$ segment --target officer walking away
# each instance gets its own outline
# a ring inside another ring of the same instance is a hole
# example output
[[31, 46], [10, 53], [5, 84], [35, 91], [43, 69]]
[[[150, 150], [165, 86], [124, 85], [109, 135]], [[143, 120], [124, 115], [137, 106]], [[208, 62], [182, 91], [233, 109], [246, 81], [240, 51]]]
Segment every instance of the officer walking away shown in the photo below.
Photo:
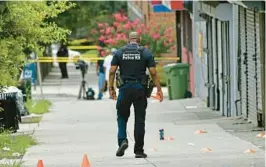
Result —
[[[65, 44], [61, 44], [61, 45], [57, 53], [57, 57], [67, 57], [69, 56], [67, 46]], [[61, 73], [62, 76], [60, 77], [63, 79], [68, 78], [67, 66], [67, 62], [59, 62], [59, 66]]]
[[147, 103], [146, 86], [147, 80], [146, 69], [147, 67], [157, 88], [157, 94], [160, 98], [161, 103], [163, 100], [163, 95], [156, 70], [154, 58], [150, 51], [142, 46], [139, 45], [140, 41], [140, 38], [137, 32], [131, 32], [129, 35], [129, 44], [117, 50], [117, 51], [113, 58], [111, 63], [111, 67], [109, 75], [109, 89], [110, 95], [112, 99], [116, 99], [116, 93], [113, 86], [114, 82], [115, 74], [118, 67], [120, 68], [121, 85], [119, 88], [119, 93], [116, 106], [117, 112], [118, 134], [118, 145], [119, 147], [116, 153], [116, 156], [120, 157], [124, 155], [125, 150], [128, 148], [127, 131], [127, 125], [128, 119], [130, 115], [130, 108], [133, 103], [135, 114], [135, 123], [134, 132], [135, 144], [134, 148], [135, 158], [146, 158], [147, 154], [144, 153], [144, 148], [145, 122]]
[[[105, 77], [104, 68], [103, 63], [104, 65], [104, 60], [98, 60], [96, 66], [96, 71], [98, 78], [98, 87], [99, 89], [98, 98], [96, 99], [101, 100], [103, 96], [103, 90], [105, 82]], [[104, 49], [100, 49], [102, 50], [99, 50], [99, 57], [102, 58], [106, 55], [106, 53]]]

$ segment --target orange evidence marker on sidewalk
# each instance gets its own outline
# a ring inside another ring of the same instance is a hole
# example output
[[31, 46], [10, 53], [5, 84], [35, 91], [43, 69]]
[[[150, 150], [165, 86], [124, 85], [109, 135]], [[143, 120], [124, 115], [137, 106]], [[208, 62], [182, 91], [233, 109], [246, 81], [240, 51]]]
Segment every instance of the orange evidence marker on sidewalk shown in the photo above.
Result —
[[265, 132], [262, 132], [260, 133], [255, 137], [261, 138], [265, 138]]
[[194, 133], [196, 134], [200, 134], [207, 133], [207, 131], [202, 130], [198, 130]]
[[170, 140], [174, 140], [174, 138], [172, 137], [168, 137], [165, 139]]
[[42, 160], [38, 160], [37, 167], [44, 167], [43, 162]]
[[154, 148], [149, 149], [149, 151], [154, 152], [156, 152], [158, 150], [156, 149], [153, 147]]
[[83, 160], [81, 167], [91, 167], [86, 153], [85, 155], [84, 153]]
[[256, 151], [252, 149], [247, 149], [247, 150], [243, 152], [245, 153], [256, 153]]
[[205, 152], [209, 152], [213, 151], [209, 148], [202, 148], [202, 150], [200, 151]]

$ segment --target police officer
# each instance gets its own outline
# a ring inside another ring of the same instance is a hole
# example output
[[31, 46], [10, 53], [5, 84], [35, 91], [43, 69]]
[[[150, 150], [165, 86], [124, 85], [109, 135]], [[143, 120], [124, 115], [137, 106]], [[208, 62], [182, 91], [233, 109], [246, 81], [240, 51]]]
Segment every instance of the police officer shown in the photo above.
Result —
[[114, 56], [111, 63], [111, 68], [109, 74], [109, 92], [112, 99], [116, 99], [116, 93], [113, 86], [114, 82], [115, 74], [118, 66], [120, 70], [120, 76], [123, 83], [119, 89], [119, 93], [116, 106], [117, 112], [118, 134], [118, 145], [119, 147], [116, 153], [116, 156], [120, 157], [124, 155], [125, 150], [128, 148], [127, 132], [127, 122], [130, 115], [130, 108], [133, 103], [135, 114], [135, 126], [134, 135], [135, 141], [134, 152], [136, 158], [146, 158], [147, 154], [144, 153], [144, 148], [145, 122], [147, 103], [146, 90], [142, 83], [146, 76], [146, 68], [148, 68], [150, 73], [157, 88], [157, 94], [160, 98], [161, 103], [163, 100], [163, 95], [156, 70], [155, 60], [153, 56], [149, 50], [139, 45], [140, 39], [139, 35], [135, 32], [131, 32], [129, 35], [129, 43], [125, 46], [119, 49]]
[[[68, 78], [67, 65], [67, 63], [65, 62], [59, 62], [59, 65], [62, 77], [61, 75], [62, 80], [63, 79]], [[67, 47], [65, 44], [62, 44], [59, 49], [57, 53], [57, 57], [68, 57], [69, 55]]]

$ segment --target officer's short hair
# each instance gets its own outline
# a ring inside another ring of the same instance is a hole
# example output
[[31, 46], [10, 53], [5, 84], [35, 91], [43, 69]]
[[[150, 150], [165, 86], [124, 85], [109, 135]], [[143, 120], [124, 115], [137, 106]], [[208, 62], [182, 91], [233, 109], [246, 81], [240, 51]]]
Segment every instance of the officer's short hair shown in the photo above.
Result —
[[140, 37], [138, 33], [136, 32], [130, 32], [129, 35], [129, 40], [134, 39], [140, 39]]

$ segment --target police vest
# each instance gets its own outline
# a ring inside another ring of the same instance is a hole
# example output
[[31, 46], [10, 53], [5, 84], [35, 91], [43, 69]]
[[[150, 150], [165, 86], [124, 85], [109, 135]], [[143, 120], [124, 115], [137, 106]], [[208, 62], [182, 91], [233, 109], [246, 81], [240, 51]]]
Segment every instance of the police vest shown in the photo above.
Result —
[[142, 79], [142, 77], [144, 77], [146, 73], [146, 69], [147, 63], [145, 59], [144, 60], [143, 52], [145, 48], [141, 46], [140, 46], [136, 48], [130, 48], [126, 46], [121, 49], [122, 53], [121, 56], [120, 71], [120, 75], [122, 79]]

